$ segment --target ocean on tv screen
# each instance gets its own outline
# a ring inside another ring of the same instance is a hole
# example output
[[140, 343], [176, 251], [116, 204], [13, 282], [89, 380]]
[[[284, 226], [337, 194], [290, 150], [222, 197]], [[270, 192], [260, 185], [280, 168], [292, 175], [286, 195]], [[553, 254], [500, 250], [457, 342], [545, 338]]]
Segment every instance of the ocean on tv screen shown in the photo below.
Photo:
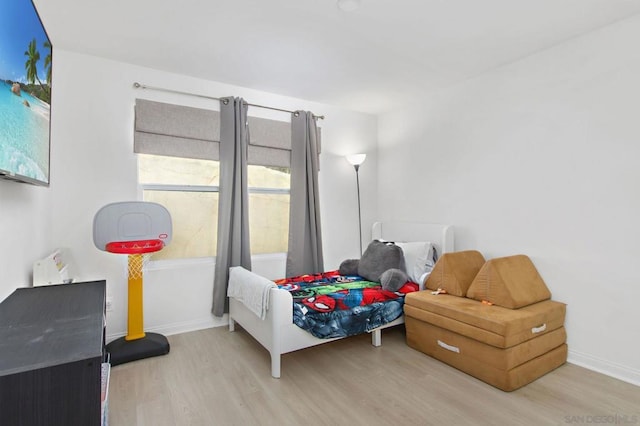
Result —
[[3, 80], [0, 84], [0, 169], [18, 175], [48, 183], [49, 169], [49, 135], [50, 105], [31, 95], [25, 90], [20, 90], [19, 95], [12, 91], [12, 84]]

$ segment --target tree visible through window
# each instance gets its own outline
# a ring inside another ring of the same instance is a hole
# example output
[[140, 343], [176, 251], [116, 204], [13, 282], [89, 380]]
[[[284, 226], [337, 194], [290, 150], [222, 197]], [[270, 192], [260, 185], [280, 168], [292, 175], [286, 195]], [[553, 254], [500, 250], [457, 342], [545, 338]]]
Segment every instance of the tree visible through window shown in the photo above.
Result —
[[[163, 204], [171, 213], [173, 225], [173, 235], [171, 244], [153, 256], [153, 260], [207, 257], [216, 256], [219, 179], [219, 162], [215, 161], [142, 154], [138, 154], [138, 178], [143, 190], [143, 200]], [[290, 173], [289, 168], [248, 165], [249, 202], [249, 216], [252, 254], [278, 253], [287, 251], [289, 218]]]

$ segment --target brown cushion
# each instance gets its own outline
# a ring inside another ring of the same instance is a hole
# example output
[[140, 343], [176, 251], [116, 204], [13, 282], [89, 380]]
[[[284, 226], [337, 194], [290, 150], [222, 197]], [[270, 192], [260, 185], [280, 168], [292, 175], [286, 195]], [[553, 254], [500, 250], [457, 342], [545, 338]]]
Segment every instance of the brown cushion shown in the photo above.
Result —
[[475, 300], [484, 301], [507, 308], [516, 309], [551, 298], [551, 294], [531, 260], [525, 254], [492, 259], [486, 262], [478, 273], [468, 289], [466, 296]]
[[505, 391], [511, 391], [521, 387], [533, 381], [566, 362], [567, 356], [567, 345], [563, 343], [566, 336], [563, 326], [549, 334], [533, 339], [508, 349], [497, 349], [433, 325], [407, 317], [406, 322], [406, 332], [407, 344], [411, 347], [446, 363], [491, 385]]
[[445, 290], [448, 294], [464, 297], [473, 280], [486, 261], [480, 252], [474, 250], [444, 253], [439, 259], [430, 275], [427, 279], [425, 283], [426, 288], [433, 290], [441, 289]]
[[518, 309], [510, 309], [495, 305], [491, 306], [468, 298], [444, 294], [434, 295], [427, 291], [419, 291], [406, 294], [404, 308], [405, 318], [412, 317], [485, 343], [502, 348], [510, 347], [530, 339], [535, 338], [563, 326], [567, 306], [563, 303], [551, 300], [546, 300]]

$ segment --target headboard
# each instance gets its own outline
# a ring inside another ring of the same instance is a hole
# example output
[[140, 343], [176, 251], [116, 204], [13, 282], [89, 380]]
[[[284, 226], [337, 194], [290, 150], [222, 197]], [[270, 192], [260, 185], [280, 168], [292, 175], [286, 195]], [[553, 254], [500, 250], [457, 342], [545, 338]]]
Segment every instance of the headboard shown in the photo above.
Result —
[[436, 251], [439, 257], [444, 253], [454, 251], [454, 229], [452, 225], [435, 224], [418, 222], [375, 222], [372, 228], [372, 239], [383, 239], [389, 241], [405, 242], [426, 241], [430, 242], [436, 247]]

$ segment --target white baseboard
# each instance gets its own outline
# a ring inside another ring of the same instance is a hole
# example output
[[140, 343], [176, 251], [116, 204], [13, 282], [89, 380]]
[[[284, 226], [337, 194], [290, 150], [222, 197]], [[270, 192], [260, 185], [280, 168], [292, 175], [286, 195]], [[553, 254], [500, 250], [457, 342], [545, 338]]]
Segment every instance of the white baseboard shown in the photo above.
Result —
[[[155, 327], [145, 327], [145, 332], [152, 332], [161, 334], [166, 336], [200, 330], [210, 328], [228, 325], [228, 315], [224, 313], [223, 317], [213, 317], [213, 316], [201, 319], [176, 323], [167, 324]], [[108, 334], [106, 337], [107, 343], [126, 335], [126, 332]]]
[[595, 357], [591, 355], [569, 350], [568, 355], [568, 362], [618, 379], [632, 384], [640, 387], [640, 371], [635, 369]]

